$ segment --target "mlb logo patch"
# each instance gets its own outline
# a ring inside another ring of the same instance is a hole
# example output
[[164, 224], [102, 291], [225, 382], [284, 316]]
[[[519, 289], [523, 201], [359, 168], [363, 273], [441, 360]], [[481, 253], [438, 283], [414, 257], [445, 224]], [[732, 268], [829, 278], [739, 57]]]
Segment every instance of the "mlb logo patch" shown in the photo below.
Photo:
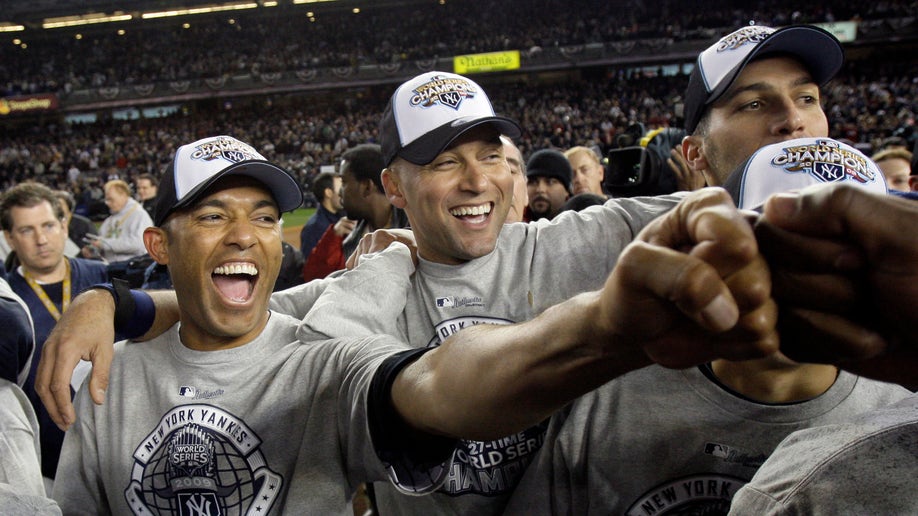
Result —
[[451, 297], [445, 297], [441, 298], [436, 298], [436, 306], [442, 308], [446, 308], [453, 307], [454, 303]]
[[845, 172], [844, 167], [840, 164], [815, 161], [817, 162], [814, 162], [812, 171], [815, 176], [826, 182], [842, 181], [845, 177]]
[[181, 386], [179, 390], [179, 395], [183, 397], [194, 398], [196, 393], [196, 388], [189, 386]]

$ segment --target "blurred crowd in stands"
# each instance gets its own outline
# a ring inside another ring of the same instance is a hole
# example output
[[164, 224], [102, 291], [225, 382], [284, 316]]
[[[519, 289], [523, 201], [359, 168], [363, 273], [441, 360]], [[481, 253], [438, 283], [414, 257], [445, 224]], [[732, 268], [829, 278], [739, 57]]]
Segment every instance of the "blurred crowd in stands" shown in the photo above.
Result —
[[740, 26], [752, 22], [772, 26], [852, 20], [898, 19], [915, 16], [915, 1], [905, 0], [862, 2], [850, 0], [806, 4], [789, 0], [748, 2], [703, 0], [687, 4], [679, 0], [663, 0], [651, 3], [635, 0], [611, 2], [603, 0], [510, 0], [501, 2], [498, 13], [487, 0], [449, 0], [440, 5], [422, 4], [365, 6], [358, 15], [343, 9], [315, 12], [311, 22], [303, 6], [282, 6], [191, 18], [187, 30], [172, 24], [130, 24], [123, 35], [116, 35], [112, 28], [63, 29], [26, 40], [27, 47], [0, 45], [0, 95], [51, 92], [63, 95], [75, 89], [113, 86], [317, 68], [378, 64], [511, 49], [519, 50], [646, 38], [692, 39], [719, 36], [718, 29]]
[[[831, 7], [787, 2], [729, 2], [733, 9], [714, 8], [715, 2], [705, 0], [686, 11], [681, 1], [665, 0], [651, 6], [635, 1], [623, 10], [620, 2], [586, 0], [578, 2], [512, 0], [501, 4], [503, 16], [486, 15], [481, 0], [449, 1], [441, 10], [411, 6], [367, 10], [364, 17], [338, 11], [309, 24], [298, 18], [254, 14], [231, 25], [214, 17], [198, 20], [186, 31], [136, 30], [124, 35], [35, 42], [24, 59], [11, 45], [0, 49], [0, 88], [7, 94], [29, 91], [52, 91], [84, 84], [131, 83], [247, 71], [388, 61], [542, 45], [559, 45], [663, 35], [676, 38], [715, 27], [742, 25], [750, 15], [765, 25], [894, 17], [914, 13], [915, 1], [833, 2]], [[387, 95], [312, 102], [274, 102], [268, 97], [228, 109], [223, 105], [178, 112], [170, 117], [78, 125], [45, 122], [25, 130], [0, 128], [0, 190], [32, 177], [53, 187], [73, 191], [82, 210], [100, 203], [102, 183], [116, 177], [131, 182], [141, 173], [159, 174], [178, 143], [214, 134], [228, 134], [257, 145], [266, 156], [293, 171], [306, 191], [322, 165], [332, 165], [344, 150], [360, 143], [376, 141], [377, 123]], [[612, 70], [552, 84], [506, 83], [488, 88], [497, 111], [520, 121], [524, 131], [519, 147], [525, 156], [540, 148], [596, 147], [603, 155], [620, 144], [620, 137], [630, 125], [641, 123], [648, 129], [682, 125], [676, 116], [687, 81], [686, 75], [647, 77]], [[914, 60], [903, 65], [849, 61], [848, 68], [823, 91], [832, 137], [848, 139], [869, 153], [889, 137], [904, 137], [910, 149], [918, 135], [914, 130], [918, 79]]]

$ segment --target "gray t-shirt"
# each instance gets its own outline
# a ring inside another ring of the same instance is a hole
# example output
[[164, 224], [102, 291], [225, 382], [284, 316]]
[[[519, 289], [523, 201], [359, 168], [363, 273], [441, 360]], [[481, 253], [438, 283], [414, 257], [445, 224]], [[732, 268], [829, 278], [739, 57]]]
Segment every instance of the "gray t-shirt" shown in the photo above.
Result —
[[795, 432], [782, 442], [749, 483], [736, 494], [729, 514], [742, 515], [752, 514], [765, 515], [789, 514], [836, 515], [842, 514], [911, 515], [918, 514], [918, 395], [913, 394], [901, 402], [872, 411], [850, 421], [811, 428]]
[[[460, 329], [477, 324], [508, 324], [530, 320], [546, 309], [579, 293], [600, 289], [621, 252], [650, 221], [673, 207], [684, 195], [649, 198], [618, 199], [578, 212], [565, 212], [554, 219], [528, 224], [508, 224], [502, 229], [494, 252], [461, 265], [445, 265], [422, 260], [408, 284], [403, 278], [411, 271], [397, 268], [387, 277], [388, 267], [361, 267], [319, 285], [307, 285], [272, 296], [272, 305], [306, 318], [299, 337], [304, 341], [323, 337], [383, 333], [394, 335], [415, 347], [435, 346]], [[407, 497], [390, 485], [377, 485], [376, 494], [381, 514], [500, 514], [526, 468], [544, 441], [545, 424], [490, 442], [462, 441], [444, 486], [430, 496]], [[324, 309], [307, 314], [319, 290], [326, 291], [319, 302]]]
[[[386, 357], [409, 348], [385, 337], [301, 343], [294, 337], [299, 320], [273, 312], [261, 336], [240, 347], [216, 351], [196, 351], [181, 345], [178, 324], [156, 339], [143, 343], [117, 343], [106, 404], [94, 406], [84, 384], [76, 398], [77, 421], [67, 433], [53, 494], [66, 514], [138, 513], [227, 514], [346, 514], [349, 497], [360, 482], [387, 479], [387, 474], [372, 445], [367, 420], [368, 388], [375, 372]], [[443, 476], [441, 471], [417, 476], [416, 493], [435, 488]]]
[[824, 394], [804, 402], [785, 404], [762, 404], [741, 397], [726, 390], [700, 368], [674, 370], [654, 365], [626, 374], [585, 395], [552, 417], [546, 441], [550, 442], [530, 466], [508, 508], [508, 514], [594, 514], [601, 515], [726, 514], [735, 491], [746, 483], [784, 437], [800, 428], [846, 420], [866, 411], [902, 399], [909, 392], [898, 386], [874, 381], [841, 372], [833, 385]]

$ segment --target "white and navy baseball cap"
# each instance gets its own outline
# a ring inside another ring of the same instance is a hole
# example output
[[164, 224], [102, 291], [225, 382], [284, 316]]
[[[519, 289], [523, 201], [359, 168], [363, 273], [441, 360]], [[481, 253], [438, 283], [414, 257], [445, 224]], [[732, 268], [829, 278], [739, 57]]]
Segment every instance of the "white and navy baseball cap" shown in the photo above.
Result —
[[729, 88], [748, 63], [760, 58], [778, 54], [789, 55], [798, 58], [812, 75], [817, 85], [822, 86], [834, 77], [842, 67], [844, 60], [844, 51], [838, 39], [828, 32], [815, 26], [803, 25], [790, 26], [779, 29], [755, 25], [742, 28], [724, 37], [701, 53], [690, 76], [684, 103], [685, 130], [692, 135], [707, 107], [721, 97]]
[[233, 175], [249, 176], [263, 183], [271, 192], [281, 213], [298, 208], [303, 200], [302, 192], [298, 184], [288, 172], [267, 160], [250, 145], [229, 136], [216, 136], [206, 138], [179, 147], [172, 162], [165, 171], [159, 186], [154, 215], [154, 224], [160, 226], [173, 211], [190, 206], [207, 191], [209, 187], [222, 178]]
[[431, 71], [417, 76], [401, 85], [391, 97], [379, 125], [379, 137], [385, 164], [389, 165], [397, 156], [417, 165], [426, 165], [442, 152], [459, 136], [473, 127], [488, 123], [495, 125], [500, 133], [511, 138], [519, 137], [521, 130], [516, 122], [508, 118], [496, 116], [486, 93], [477, 83], [463, 76], [447, 72]]
[[884, 175], [873, 161], [854, 147], [832, 139], [808, 137], [775, 143], [759, 149], [728, 177], [723, 186], [729, 192], [738, 208], [759, 210], [769, 196], [776, 193], [799, 190], [815, 184], [830, 183], [846, 183], [880, 194], [887, 194], [887, 187]]

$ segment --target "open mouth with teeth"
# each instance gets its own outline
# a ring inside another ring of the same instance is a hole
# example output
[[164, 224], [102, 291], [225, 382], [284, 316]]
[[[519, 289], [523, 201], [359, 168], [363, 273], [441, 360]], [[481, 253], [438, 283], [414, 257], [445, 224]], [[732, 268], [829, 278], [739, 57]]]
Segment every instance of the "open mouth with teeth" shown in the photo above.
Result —
[[478, 205], [470, 206], [463, 206], [451, 209], [449, 212], [452, 216], [456, 217], [468, 222], [479, 223], [486, 221], [492, 209], [491, 202]]
[[212, 273], [212, 279], [217, 289], [223, 296], [232, 301], [237, 302], [244, 302], [251, 298], [256, 283], [258, 278], [258, 269], [254, 264], [247, 262], [239, 262], [235, 263], [229, 263], [216, 267]]

